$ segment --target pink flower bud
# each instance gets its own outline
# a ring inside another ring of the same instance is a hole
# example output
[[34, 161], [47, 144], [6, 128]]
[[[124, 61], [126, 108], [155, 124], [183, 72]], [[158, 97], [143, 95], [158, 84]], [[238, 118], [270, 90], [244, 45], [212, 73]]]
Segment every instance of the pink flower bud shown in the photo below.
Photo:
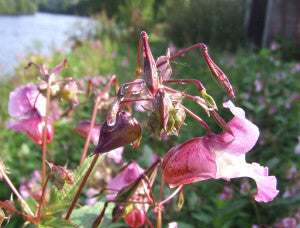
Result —
[[79, 91], [76, 82], [72, 81], [70, 81], [63, 85], [63, 86], [59, 91], [57, 95], [59, 99], [62, 99], [67, 101], [75, 105], [79, 105], [78, 96]]
[[122, 147], [140, 140], [141, 138], [141, 128], [137, 120], [130, 113], [123, 110], [119, 110], [115, 118], [108, 125], [107, 121], [102, 125], [100, 133], [99, 142], [95, 149], [94, 148], [93, 154], [98, 154], [108, 152], [119, 147]]
[[140, 227], [144, 225], [145, 219], [146, 216], [144, 211], [140, 208], [134, 208], [129, 214], [124, 217], [124, 221], [128, 224], [129, 227]]

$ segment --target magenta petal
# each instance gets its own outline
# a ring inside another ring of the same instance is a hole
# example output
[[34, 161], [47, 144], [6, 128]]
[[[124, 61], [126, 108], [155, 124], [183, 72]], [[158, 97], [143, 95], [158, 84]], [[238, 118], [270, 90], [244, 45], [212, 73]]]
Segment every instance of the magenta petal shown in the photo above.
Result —
[[132, 163], [133, 164], [129, 164], [125, 171], [122, 172], [115, 177], [109, 182], [108, 187], [110, 189], [116, 190], [118, 191], [120, 190], [126, 185], [137, 179], [137, 178], [145, 171], [136, 164]]
[[[15, 123], [6, 123], [7, 127], [7, 128], [11, 128], [15, 131], [20, 131], [25, 133], [29, 136], [32, 141], [41, 146], [42, 145], [43, 135], [44, 118], [40, 116], [37, 112], [33, 112], [27, 119], [22, 119]], [[54, 134], [52, 122], [49, 118], [48, 120], [47, 129], [47, 143], [49, 143], [53, 141], [53, 134]]]
[[[90, 125], [91, 121], [89, 120], [82, 120], [76, 127], [76, 132], [82, 136], [87, 138], [89, 130], [90, 129]], [[91, 135], [91, 140], [94, 145], [97, 145], [98, 143], [100, 132], [101, 126], [103, 125], [95, 123], [94, 122], [93, 130], [92, 128]]]
[[209, 143], [210, 148], [215, 152], [220, 151], [236, 155], [238, 155], [246, 153], [253, 148], [257, 141], [259, 136], [259, 131], [258, 127], [251, 122], [245, 118], [245, 114], [242, 109], [234, 106], [231, 102], [226, 102], [228, 103], [224, 103], [224, 107], [229, 107], [232, 113], [236, 116], [228, 123], [228, 127], [230, 128], [233, 133], [235, 137], [226, 132], [224, 132], [219, 135], [211, 137], [213, 138]]
[[215, 161], [215, 154], [209, 149], [208, 142], [210, 139], [207, 137], [198, 138], [192, 139], [176, 147], [173, 147], [166, 155], [163, 160], [162, 169], [163, 175], [167, 184], [172, 187], [204, 180], [216, 177], [217, 167]]

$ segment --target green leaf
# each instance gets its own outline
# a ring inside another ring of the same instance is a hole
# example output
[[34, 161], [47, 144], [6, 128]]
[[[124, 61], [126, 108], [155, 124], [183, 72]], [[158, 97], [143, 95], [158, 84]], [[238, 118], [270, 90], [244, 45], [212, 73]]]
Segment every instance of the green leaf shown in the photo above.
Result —
[[[37, 203], [35, 199], [31, 197], [27, 197], [25, 200], [27, 204], [33, 213], [35, 213]], [[27, 210], [23, 208], [25, 211]]]
[[40, 227], [43, 228], [49, 228], [54, 227], [52, 228], [63, 227], [75, 227], [77, 226], [72, 223], [63, 219], [55, 217], [48, 217], [44, 219], [41, 222], [41, 223]]
[[71, 203], [70, 202], [67, 202], [63, 203], [56, 203], [52, 204], [46, 208], [46, 209], [45, 213], [48, 214], [52, 214], [60, 212], [68, 209]]
[[[91, 206], [85, 206], [78, 209], [73, 210], [72, 214], [71, 215], [71, 221], [77, 225], [81, 228], [86, 228], [90, 227], [101, 212], [104, 206], [104, 202], [97, 202], [95, 205]], [[110, 205], [109, 203], [105, 213], [104, 219], [102, 223], [102, 227], [107, 227], [108, 225], [111, 221], [111, 215], [114, 205], [112, 202]]]

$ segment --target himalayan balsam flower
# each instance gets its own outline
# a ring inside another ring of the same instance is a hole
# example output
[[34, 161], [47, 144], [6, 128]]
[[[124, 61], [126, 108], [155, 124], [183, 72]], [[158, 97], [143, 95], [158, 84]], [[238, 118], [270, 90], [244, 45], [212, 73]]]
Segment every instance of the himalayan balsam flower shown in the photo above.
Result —
[[[45, 125], [45, 119], [44, 121], [46, 103], [46, 99], [40, 93], [35, 85], [31, 83], [26, 84], [18, 87], [10, 93], [8, 107], [8, 112], [11, 117], [19, 119], [17, 121], [7, 122], [6, 125], [8, 129], [12, 129], [17, 132], [20, 131], [25, 133], [29, 136], [32, 141], [41, 146], [43, 139], [43, 129]], [[46, 128], [47, 130], [47, 137], [46, 142], [48, 143], [52, 142], [53, 138], [53, 129], [52, 120], [48, 119]]]
[[171, 149], [166, 155], [163, 161], [162, 168], [163, 175], [167, 184], [171, 187], [192, 183], [212, 178], [217, 179], [221, 178], [228, 181], [232, 178], [243, 177], [251, 177], [256, 181], [257, 187], [257, 193], [254, 197], [257, 202], [270, 202], [278, 194], [278, 190], [276, 189], [277, 181], [275, 176], [268, 176], [268, 168], [260, 166], [258, 163], [246, 163], [245, 158], [245, 154], [255, 146], [259, 136], [259, 131], [258, 127], [246, 119], [244, 110], [235, 106], [231, 101], [222, 104], [225, 108], [229, 108], [234, 115], [234, 117], [228, 124], [235, 137], [226, 132], [224, 132], [219, 135], [211, 134], [206, 136], [193, 139]]

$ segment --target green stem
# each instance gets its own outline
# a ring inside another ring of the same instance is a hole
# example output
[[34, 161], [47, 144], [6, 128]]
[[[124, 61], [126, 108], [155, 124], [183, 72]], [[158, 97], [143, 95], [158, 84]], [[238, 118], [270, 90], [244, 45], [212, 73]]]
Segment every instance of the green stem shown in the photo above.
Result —
[[91, 173], [100, 155], [96, 154], [92, 162], [83, 179], [75, 196], [68, 211], [66, 216], [65, 219], [69, 221], [70, 217], [71, 214], [82, 191]]

